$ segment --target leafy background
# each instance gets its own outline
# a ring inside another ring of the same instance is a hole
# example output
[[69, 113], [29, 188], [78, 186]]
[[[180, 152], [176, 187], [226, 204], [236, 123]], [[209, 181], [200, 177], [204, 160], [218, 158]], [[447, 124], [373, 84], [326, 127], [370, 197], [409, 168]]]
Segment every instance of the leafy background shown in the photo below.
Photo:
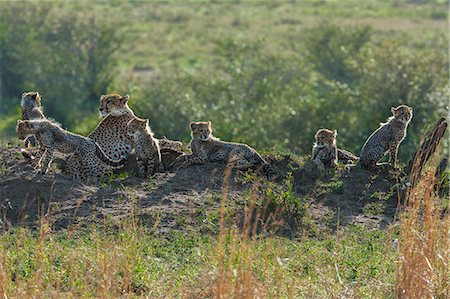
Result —
[[447, 21], [448, 10], [445, 1], [374, 1], [198, 2], [170, 1], [166, 3], [121, 1], [104, 2], [0, 2], [0, 137], [18, 143], [14, 136], [15, 122], [20, 115], [19, 102], [21, 92], [35, 90], [42, 94], [46, 115], [55, 119], [68, 129], [84, 134], [89, 133], [99, 120], [97, 110], [99, 95], [107, 93], [131, 94], [130, 105], [139, 117], [149, 118], [156, 135], [189, 141], [189, 121], [211, 120], [217, 136], [223, 139], [249, 143], [259, 149], [275, 148], [292, 150], [301, 154], [309, 153], [315, 131], [324, 127], [338, 130], [338, 145], [358, 153], [367, 136], [390, 115], [390, 107], [403, 103], [414, 107], [414, 117], [399, 155], [404, 163], [408, 160], [420, 141], [420, 136], [441, 117], [447, 115], [449, 69]]

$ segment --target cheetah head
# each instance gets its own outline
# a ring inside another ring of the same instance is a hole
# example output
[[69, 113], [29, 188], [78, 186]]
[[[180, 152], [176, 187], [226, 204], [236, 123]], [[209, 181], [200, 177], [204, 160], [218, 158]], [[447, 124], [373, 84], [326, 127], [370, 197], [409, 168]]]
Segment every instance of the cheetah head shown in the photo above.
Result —
[[394, 118], [404, 123], [408, 123], [412, 118], [413, 114], [413, 109], [410, 107], [406, 105], [401, 105], [399, 106], [394, 108], [394, 107], [391, 108], [391, 112], [393, 113]]
[[321, 129], [317, 131], [317, 132], [315, 135], [315, 140], [317, 145], [320, 146], [327, 145], [332, 144], [330, 145], [335, 145], [336, 143], [337, 130]]
[[127, 125], [127, 131], [128, 135], [132, 137], [137, 135], [141, 132], [148, 131], [149, 133], [149, 120], [147, 119], [133, 118]]
[[212, 133], [212, 129], [211, 122], [207, 121], [209, 122], [192, 122], [190, 125], [191, 130], [191, 134], [194, 139], [198, 139], [202, 141], [208, 141], [210, 138]]
[[31, 121], [25, 120], [18, 120], [17, 122], [16, 131], [19, 138], [19, 139], [23, 140], [28, 136], [33, 134], [33, 128], [34, 130], [33, 124]]
[[118, 116], [126, 114], [132, 112], [132, 111], [128, 106], [129, 95], [122, 96], [117, 94], [109, 94], [107, 95], [102, 95], [100, 98], [100, 106], [99, 110], [101, 117], [105, 117], [109, 115]]
[[41, 107], [41, 98], [39, 93], [37, 92], [24, 92], [22, 95], [21, 99], [22, 103], [22, 107], [32, 109]]

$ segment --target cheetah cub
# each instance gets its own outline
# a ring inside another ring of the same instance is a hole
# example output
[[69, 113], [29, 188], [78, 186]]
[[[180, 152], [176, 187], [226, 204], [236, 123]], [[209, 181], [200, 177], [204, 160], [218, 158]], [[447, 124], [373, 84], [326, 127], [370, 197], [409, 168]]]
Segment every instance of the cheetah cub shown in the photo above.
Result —
[[245, 144], [226, 142], [220, 140], [212, 135], [212, 129], [211, 122], [193, 122], [190, 124], [192, 139], [190, 145], [192, 152], [192, 154], [179, 157], [173, 164], [178, 165], [180, 162], [182, 167], [188, 166], [194, 164], [202, 164], [208, 162], [227, 162], [229, 167], [242, 170], [251, 169], [256, 169], [260, 171], [269, 179], [273, 179], [275, 176], [275, 171], [256, 151], [256, 150]]
[[46, 119], [38, 120], [18, 120], [16, 130], [20, 139], [24, 139], [31, 134], [35, 136], [40, 144], [45, 150], [38, 164], [39, 172], [46, 173], [56, 151], [65, 154], [73, 154], [81, 163], [73, 174], [75, 178], [84, 181], [99, 181], [106, 172], [112, 167], [117, 168], [122, 165], [122, 161], [115, 161], [108, 158], [98, 145], [92, 140], [83, 136], [69, 132], [61, 128], [59, 124]]
[[148, 119], [134, 118], [127, 125], [127, 131], [129, 136], [131, 137], [138, 165], [138, 172], [140, 177], [146, 177], [154, 174], [158, 170], [162, 168], [161, 161], [161, 155], [158, 140], [154, 136], [150, 128]]
[[[22, 116], [22, 120], [43, 119], [45, 118], [42, 107], [41, 102], [41, 98], [38, 92], [26, 92], [22, 94], [21, 100]], [[27, 149], [30, 145], [34, 147], [37, 145], [36, 138], [32, 135], [30, 135], [25, 138], [25, 146]]]
[[410, 107], [405, 105], [401, 105], [395, 108], [393, 106], [391, 109], [393, 116], [388, 119], [386, 123], [381, 123], [381, 126], [369, 136], [362, 149], [360, 156], [360, 165], [365, 168], [373, 168], [380, 159], [389, 151], [390, 157], [390, 163], [393, 168], [396, 168], [396, 164], [398, 149], [400, 144], [406, 136], [407, 127], [413, 116], [413, 109]]
[[319, 129], [315, 135], [315, 142], [313, 146], [312, 153], [312, 159], [315, 164], [319, 170], [324, 170], [325, 168], [336, 167], [338, 159], [338, 151], [336, 143], [337, 130]]

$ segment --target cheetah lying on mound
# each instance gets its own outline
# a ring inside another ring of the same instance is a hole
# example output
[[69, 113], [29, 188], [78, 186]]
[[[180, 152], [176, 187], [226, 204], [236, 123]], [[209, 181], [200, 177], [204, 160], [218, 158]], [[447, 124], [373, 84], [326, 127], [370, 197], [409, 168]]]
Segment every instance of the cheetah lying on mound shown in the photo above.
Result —
[[413, 116], [413, 109], [410, 107], [405, 105], [401, 105], [395, 108], [393, 106], [391, 109], [393, 116], [388, 119], [387, 123], [382, 123], [378, 129], [369, 136], [362, 149], [360, 156], [360, 166], [366, 168], [371, 168], [375, 167], [377, 163], [389, 150], [391, 167], [396, 168], [397, 155], [399, 146], [406, 136], [407, 127]]
[[191, 145], [192, 154], [179, 157], [174, 163], [175, 166], [184, 167], [194, 164], [202, 164], [206, 162], [227, 162], [229, 167], [242, 170], [251, 169], [256, 169], [260, 171], [269, 179], [273, 179], [275, 176], [275, 171], [256, 151], [256, 150], [245, 144], [242, 144], [222, 141], [212, 136], [212, 131], [211, 122], [194, 122], [190, 124], [192, 135]]
[[74, 166], [73, 177], [84, 181], [98, 181], [102, 178], [104, 174], [112, 168], [116, 168], [121, 166], [123, 161], [116, 161], [109, 159], [98, 145], [92, 140], [83, 136], [69, 132], [61, 128], [59, 124], [46, 119], [38, 120], [19, 120], [16, 129], [19, 138], [23, 140], [30, 135], [34, 135], [43, 149], [45, 150], [38, 164], [39, 172], [45, 174], [54, 157], [55, 151], [66, 154], [73, 154], [72, 157], [76, 157], [79, 164]]
[[154, 137], [149, 125], [149, 121], [144, 119], [135, 118], [130, 121], [127, 126], [127, 130], [130, 137], [131, 135], [133, 142], [133, 146], [135, 153], [137, 161], [138, 167], [138, 174], [142, 177], [146, 177], [155, 173], [158, 169], [162, 168], [161, 161], [161, 155], [158, 140]]

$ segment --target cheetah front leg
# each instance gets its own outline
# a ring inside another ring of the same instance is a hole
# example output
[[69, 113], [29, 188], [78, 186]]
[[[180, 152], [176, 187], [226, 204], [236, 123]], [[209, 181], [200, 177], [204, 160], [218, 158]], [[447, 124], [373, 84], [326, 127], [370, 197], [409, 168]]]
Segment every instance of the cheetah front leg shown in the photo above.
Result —
[[38, 164], [39, 173], [44, 174], [46, 173], [51, 162], [53, 158], [54, 154], [54, 148], [47, 148], [43, 154]]
[[234, 168], [240, 170], [245, 170], [253, 167], [254, 165], [254, 163], [253, 163], [241, 155], [232, 155], [228, 161], [227, 166], [228, 167]]
[[206, 157], [190, 154], [186, 155], [184, 155], [177, 158], [171, 165], [171, 167], [180, 168], [182, 168], [197, 164], [203, 164], [207, 162], [207, 158]]
[[399, 145], [399, 143], [393, 142], [395, 143], [390, 143], [390, 162], [391, 166], [393, 169], [397, 169], [397, 157]]
[[137, 160], [138, 176], [142, 178], [145, 178], [147, 175], [147, 165], [146, 161], [140, 160], [141, 159]]
[[317, 159], [313, 160], [313, 161], [317, 167], [317, 169], [321, 170], [321, 171], [325, 170], [325, 164], [323, 163], [321, 159]]

